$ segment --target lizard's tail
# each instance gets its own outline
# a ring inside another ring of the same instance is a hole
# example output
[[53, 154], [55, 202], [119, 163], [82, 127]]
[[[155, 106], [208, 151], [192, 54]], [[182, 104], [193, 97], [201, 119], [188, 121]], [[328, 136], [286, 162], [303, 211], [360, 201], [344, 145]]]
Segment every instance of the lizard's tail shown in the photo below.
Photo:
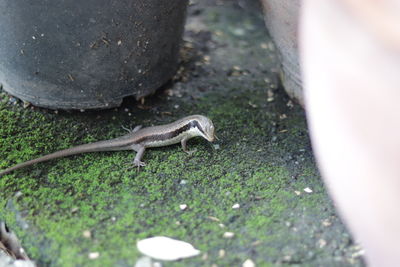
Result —
[[38, 158], [21, 163], [7, 169], [0, 171], [0, 177], [13, 171], [18, 169], [38, 163], [58, 158], [65, 157], [77, 154], [83, 153], [103, 151], [123, 150], [127, 148], [110, 145], [110, 141], [101, 141], [92, 143], [81, 145], [71, 148], [55, 152]]

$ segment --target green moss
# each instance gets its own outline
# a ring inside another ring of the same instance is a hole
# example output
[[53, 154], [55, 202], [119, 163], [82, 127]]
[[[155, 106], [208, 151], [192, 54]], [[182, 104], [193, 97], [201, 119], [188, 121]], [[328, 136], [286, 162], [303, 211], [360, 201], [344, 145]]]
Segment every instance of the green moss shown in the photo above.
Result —
[[[287, 160], [269, 155], [298, 153], [298, 149], [309, 150], [303, 115], [297, 108], [289, 114], [292, 118], [283, 123], [285, 128], [294, 130], [279, 137], [282, 142], [270, 142], [275, 115], [270, 108], [255, 110], [248, 107], [248, 101], [263, 106], [262, 91], [249, 93], [245, 91], [228, 98], [220, 105], [214, 105], [214, 100], [221, 98], [222, 92], [212, 92], [197, 104], [197, 110], [192, 112], [209, 114], [217, 127], [220, 149], [216, 150], [202, 139], [191, 140], [189, 145], [198, 150], [192, 157], [182, 152], [179, 146], [149, 150], [144, 157], [148, 165], [139, 172], [128, 165], [134, 156], [131, 152], [97, 153], [55, 160], [4, 176], [0, 181], [3, 199], [10, 198], [17, 188], [23, 194], [18, 200], [18, 208], [14, 210], [5, 209], [0, 215], [15, 227], [18, 223], [12, 216], [16, 212], [26, 213], [23, 219], [34, 226], [35, 231], [27, 233], [15, 228], [22, 237], [30, 255], [43, 263], [67, 266], [86, 265], [100, 266], [118, 264], [132, 265], [139, 256], [136, 246], [136, 240], [155, 235], [164, 235], [188, 241], [209, 255], [206, 260], [198, 258], [182, 263], [232, 265], [239, 264], [250, 256], [262, 266], [282, 260], [282, 249], [288, 244], [301, 244], [303, 236], [298, 236], [287, 224], [294, 225], [299, 223], [306, 207], [313, 216], [321, 210], [318, 206], [328, 199], [317, 174], [311, 158], [304, 156], [304, 162], [294, 167], [292, 163], [294, 157]], [[68, 147], [67, 143], [80, 133], [84, 123], [73, 128], [69, 131], [59, 131], [75, 123], [73, 117], [60, 120], [63, 125], [53, 122], [56, 116], [17, 109], [12, 110], [4, 104], [0, 111], [0, 115], [9, 119], [2, 131], [9, 132], [13, 124], [24, 123], [31, 129], [39, 117], [38, 131], [28, 136], [15, 130], [14, 143], [27, 148], [14, 154], [11, 143], [5, 143], [7, 158], [10, 162], [21, 154], [25, 160], [43, 151], [47, 153], [53, 150]], [[306, 250], [300, 245], [295, 249], [300, 256], [316, 244], [309, 245]], [[94, 261], [87, 258], [89, 252], [100, 252], [100, 257]], [[235, 233], [234, 239], [222, 238], [224, 231], [231, 231]], [[218, 252], [222, 248], [230, 254], [219, 259]], [[91, 240], [82, 236], [85, 230], [90, 230], [92, 234]], [[306, 187], [312, 187], [314, 194], [306, 194], [302, 191]], [[180, 211], [179, 204], [188, 204], [188, 210]], [[242, 207], [237, 210], [231, 208], [236, 202]], [[89, 134], [88, 140], [93, 141], [95, 134]], [[35, 149], [29, 149], [30, 144], [38, 144]], [[21, 121], [24, 116], [33, 118]], [[218, 218], [219, 222], [214, 222], [211, 218]], [[55, 138], [60, 133], [64, 138]], [[299, 197], [295, 191], [303, 192]], [[107, 121], [117, 127], [115, 123]]]

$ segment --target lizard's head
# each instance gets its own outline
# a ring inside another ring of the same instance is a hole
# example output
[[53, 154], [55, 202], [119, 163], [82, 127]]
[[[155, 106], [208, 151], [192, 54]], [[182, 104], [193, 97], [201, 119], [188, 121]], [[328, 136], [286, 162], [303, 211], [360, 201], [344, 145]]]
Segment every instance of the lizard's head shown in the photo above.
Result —
[[200, 137], [201, 136], [210, 142], [213, 142], [216, 138], [215, 133], [215, 129], [212, 121], [208, 118], [204, 116], [200, 115], [194, 115], [192, 120], [196, 122], [194, 124], [197, 129], [198, 129], [199, 133]]

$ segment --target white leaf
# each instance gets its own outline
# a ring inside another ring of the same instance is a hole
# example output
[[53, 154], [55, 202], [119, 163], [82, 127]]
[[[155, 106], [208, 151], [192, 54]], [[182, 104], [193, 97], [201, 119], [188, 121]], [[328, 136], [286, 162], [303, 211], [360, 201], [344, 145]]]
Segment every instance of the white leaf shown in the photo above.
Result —
[[196, 256], [200, 254], [200, 251], [196, 249], [189, 243], [174, 239], [162, 236], [153, 237], [138, 241], [137, 243], [137, 247], [140, 252], [152, 258], [162, 260], [170, 261]]

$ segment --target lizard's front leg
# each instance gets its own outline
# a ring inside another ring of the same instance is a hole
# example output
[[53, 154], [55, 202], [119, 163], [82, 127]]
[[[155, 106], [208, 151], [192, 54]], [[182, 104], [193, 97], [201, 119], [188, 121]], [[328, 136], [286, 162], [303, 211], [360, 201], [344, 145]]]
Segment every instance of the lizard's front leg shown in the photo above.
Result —
[[192, 150], [188, 150], [187, 147], [187, 141], [191, 138], [185, 138], [181, 140], [181, 145], [184, 152], [185, 152], [189, 155], [191, 155], [197, 151], [197, 149]]

